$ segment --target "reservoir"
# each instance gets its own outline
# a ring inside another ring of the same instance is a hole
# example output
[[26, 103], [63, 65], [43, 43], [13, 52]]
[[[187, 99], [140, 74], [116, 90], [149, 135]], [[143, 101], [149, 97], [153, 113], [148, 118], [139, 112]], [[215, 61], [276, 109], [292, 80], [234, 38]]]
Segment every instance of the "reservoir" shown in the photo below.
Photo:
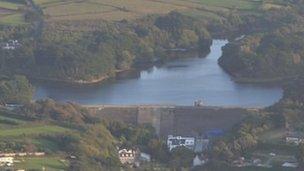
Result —
[[35, 99], [51, 98], [60, 101], [70, 101], [82, 104], [118, 104], [122, 105], [137, 104], [155, 104], [192, 105], [195, 100], [201, 99], [205, 105], [218, 106], [245, 107], [263, 107], [268, 106], [278, 101], [282, 95], [282, 89], [277, 86], [268, 86], [252, 84], [239, 84], [232, 81], [230, 76], [221, 69], [217, 62], [222, 53], [221, 48], [228, 43], [226, 40], [214, 40], [211, 48], [211, 52], [204, 58], [197, 57], [179, 59], [165, 64], [160, 67], [155, 66], [147, 70], [141, 71], [138, 77], [132, 78], [118, 79], [114, 81], [110, 81], [100, 85], [80, 86], [74, 86], [60, 85], [53, 83], [33, 83], [36, 88]]

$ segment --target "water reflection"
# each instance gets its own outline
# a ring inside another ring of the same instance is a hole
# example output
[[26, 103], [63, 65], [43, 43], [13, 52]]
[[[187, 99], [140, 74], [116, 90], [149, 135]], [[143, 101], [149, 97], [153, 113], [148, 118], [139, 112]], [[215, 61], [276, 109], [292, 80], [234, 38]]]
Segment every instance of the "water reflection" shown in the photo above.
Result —
[[155, 66], [147, 70], [136, 73], [127, 79], [119, 79], [114, 81], [110, 81], [101, 85], [75, 87], [64, 85], [45, 83], [35, 83], [36, 88], [35, 99], [39, 99], [48, 97], [61, 101], [73, 101], [84, 104], [165, 104], [192, 105], [195, 100], [202, 99], [206, 105], [227, 106], [260, 107], [271, 105], [281, 98], [282, 94], [282, 90], [280, 87], [243, 84], [238, 84], [232, 81], [230, 77], [218, 66], [217, 61], [222, 52], [221, 48], [228, 42], [224, 40], [215, 40], [212, 45], [210, 54], [205, 58], [193, 57], [195, 58], [185, 58], [170, 62], [160, 67]]

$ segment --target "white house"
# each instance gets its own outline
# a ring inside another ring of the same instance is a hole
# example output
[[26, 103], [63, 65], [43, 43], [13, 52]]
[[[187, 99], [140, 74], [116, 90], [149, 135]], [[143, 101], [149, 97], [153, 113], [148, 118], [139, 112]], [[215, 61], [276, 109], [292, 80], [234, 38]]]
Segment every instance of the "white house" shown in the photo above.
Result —
[[121, 163], [124, 164], [134, 164], [136, 159], [137, 151], [132, 149], [122, 149], [118, 151], [119, 155], [119, 158]]
[[298, 145], [303, 142], [304, 142], [304, 140], [302, 138], [296, 137], [286, 136], [286, 143]]
[[13, 165], [14, 159], [13, 157], [0, 157], [0, 166], [9, 166]]
[[140, 161], [145, 162], [150, 162], [151, 160], [151, 156], [149, 154], [141, 152], [139, 158]]
[[282, 164], [282, 167], [297, 168], [299, 164], [297, 163], [286, 162]]
[[206, 158], [201, 157], [203, 156], [196, 155], [194, 159], [193, 160], [193, 167], [201, 166], [207, 163], [208, 161], [208, 159]]
[[183, 146], [192, 150], [194, 149], [195, 143], [195, 138], [193, 137], [187, 137], [177, 136], [169, 135], [167, 140], [167, 144], [168, 148], [170, 151], [175, 148], [177, 147], [181, 147]]
[[19, 47], [21, 46], [21, 45], [18, 40], [10, 40], [2, 46], [3, 49], [8, 50], [14, 50]]
[[0, 153], [0, 157], [13, 157], [17, 155], [16, 153]]
[[209, 146], [209, 141], [210, 143], [209, 139], [206, 139], [198, 137], [197, 139], [196, 137], [194, 151], [196, 153], [201, 153], [206, 150], [207, 150]]

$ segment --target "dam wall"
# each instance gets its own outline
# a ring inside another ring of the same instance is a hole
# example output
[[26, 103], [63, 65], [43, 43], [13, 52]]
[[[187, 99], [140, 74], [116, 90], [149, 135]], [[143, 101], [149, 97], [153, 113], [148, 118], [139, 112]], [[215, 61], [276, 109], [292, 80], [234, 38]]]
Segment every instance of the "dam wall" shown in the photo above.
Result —
[[240, 122], [250, 111], [248, 109], [240, 108], [203, 107], [185, 106], [124, 106], [102, 105], [97, 106], [85, 106], [90, 110], [97, 116], [106, 119], [114, 120], [123, 122], [131, 124], [151, 124], [155, 129], [158, 135], [162, 137], [165, 137], [171, 134], [173, 135], [194, 136], [201, 135], [210, 130], [215, 129], [229, 130], [236, 124]]

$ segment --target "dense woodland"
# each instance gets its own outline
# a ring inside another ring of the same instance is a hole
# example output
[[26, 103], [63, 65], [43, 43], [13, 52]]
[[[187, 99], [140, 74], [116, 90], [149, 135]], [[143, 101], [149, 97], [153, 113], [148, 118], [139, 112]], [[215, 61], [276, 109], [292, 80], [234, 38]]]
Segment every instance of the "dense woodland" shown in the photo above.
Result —
[[[22, 46], [13, 51], [4, 49], [0, 50], [1, 65], [0, 70], [4, 73], [15, 73], [27, 75], [29, 77], [50, 80], [55, 80], [71, 82], [92, 81], [108, 77], [114, 76], [116, 71], [126, 70], [144, 64], [150, 64], [154, 62], [167, 60], [165, 52], [171, 49], [179, 48], [194, 49], [198, 49], [203, 52], [207, 53], [211, 44], [211, 38], [203, 23], [176, 12], [172, 12], [166, 16], [157, 17], [153, 16], [134, 22], [122, 21], [117, 23], [105, 22], [107, 21], [97, 23], [93, 22], [84, 23], [85, 26], [78, 27], [78, 23], [49, 23], [44, 27], [40, 36], [36, 39], [28, 38], [21, 39]], [[20, 37], [12, 34], [11, 38]], [[71, 31], [71, 29], [76, 28], [76, 30]]]
[[302, 10], [303, 6], [303, 2], [299, 1], [293, 4], [293, 8], [282, 10], [279, 12], [273, 12], [271, 26], [276, 26], [270, 29], [245, 36], [243, 39], [230, 42], [227, 46], [223, 48], [224, 53], [219, 62], [222, 67], [236, 78], [237, 81], [252, 82], [262, 82], [283, 81], [292, 79], [302, 74], [303, 70], [303, 14]]
[[20, 41], [21, 46], [14, 50], [0, 49], [0, 72], [7, 74], [21, 74], [31, 78], [78, 83], [87, 83], [101, 81], [106, 78], [115, 76], [116, 72], [151, 64], [158, 61], [170, 60], [166, 53], [171, 49], [179, 49], [198, 50], [204, 54], [208, 53], [213, 38], [229, 38], [243, 34], [247, 36], [242, 40], [230, 42], [224, 49], [224, 54], [220, 61], [222, 67], [237, 78], [247, 80], [256, 80], [263, 79], [272, 81], [277, 79], [292, 77], [301, 71], [302, 29], [303, 18], [301, 13], [303, 5], [301, 1], [290, 2], [286, 1], [283, 8], [263, 11], [259, 14], [255, 13], [245, 13], [235, 10], [218, 12], [222, 20], [194, 17], [174, 11], [166, 15], [150, 15], [143, 18], [130, 21], [124, 20], [116, 22], [108, 21], [81, 21], [49, 22], [43, 23], [39, 10], [28, 15], [28, 19], [33, 25], [13, 27], [4, 25], [0, 34], [3, 42], [16, 39]]
[[[152, 155], [153, 161], [167, 165], [173, 169], [190, 166], [194, 154], [189, 150], [182, 148], [169, 153], [164, 142], [155, 135], [155, 130], [149, 125], [133, 125], [96, 118], [85, 109], [75, 104], [61, 104], [49, 99], [40, 101], [32, 102], [33, 88], [27, 80], [33, 78], [40, 79], [83, 83], [115, 76], [115, 72], [152, 64], [158, 61], [172, 60], [165, 53], [171, 49], [184, 49], [199, 50], [204, 54], [208, 53], [213, 38], [230, 38], [230, 42], [223, 50], [224, 54], [218, 62], [222, 67], [239, 81], [285, 81], [284, 97], [278, 103], [268, 108], [254, 112], [232, 130], [231, 134], [215, 142], [210, 152], [210, 157], [221, 162], [228, 163], [256, 148], [262, 144], [258, 137], [262, 132], [274, 129], [290, 127], [295, 130], [304, 131], [303, 118], [304, 103], [303, 90], [304, 80], [301, 76], [303, 72], [304, 38], [303, 16], [304, 2], [300, 0], [286, 2], [286, 8], [274, 9], [259, 14], [253, 13], [243, 13], [233, 10], [220, 14], [223, 20], [207, 20], [199, 18], [195, 18], [176, 12], [172, 12], [166, 15], [152, 15], [133, 21], [122, 20], [118, 22], [100, 21], [66, 22], [46, 23], [37, 32], [37, 24], [42, 19], [34, 11], [27, 13], [28, 20], [32, 21], [32, 25], [14, 27], [8, 26], [1, 26], [0, 33], [2, 42], [18, 39], [22, 45], [14, 50], [0, 49], [0, 104], [21, 103], [25, 105], [16, 111], [0, 111], [6, 115], [21, 118], [37, 124], [55, 124], [73, 130], [61, 135], [40, 135], [35, 138], [49, 141], [60, 147], [55, 150], [34, 143], [24, 135], [19, 139], [0, 139], [0, 148], [9, 151], [33, 151], [38, 148], [50, 153], [63, 152], [70, 155], [76, 155], [78, 159], [71, 161], [70, 170], [107, 170], [120, 167], [117, 155], [117, 147], [126, 147], [135, 146]], [[304, 147], [300, 145], [297, 156], [300, 162], [304, 165]], [[0, 119], [1, 123], [12, 125], [17, 124], [13, 121]], [[243, 34], [247, 35], [242, 39], [232, 39]]]
[[25, 103], [29, 102], [32, 98], [33, 93], [34, 89], [25, 76], [21, 76], [15, 75], [17, 76], [8, 77], [2, 76], [4, 77], [0, 78], [0, 104], [12, 103], [19, 104]]

